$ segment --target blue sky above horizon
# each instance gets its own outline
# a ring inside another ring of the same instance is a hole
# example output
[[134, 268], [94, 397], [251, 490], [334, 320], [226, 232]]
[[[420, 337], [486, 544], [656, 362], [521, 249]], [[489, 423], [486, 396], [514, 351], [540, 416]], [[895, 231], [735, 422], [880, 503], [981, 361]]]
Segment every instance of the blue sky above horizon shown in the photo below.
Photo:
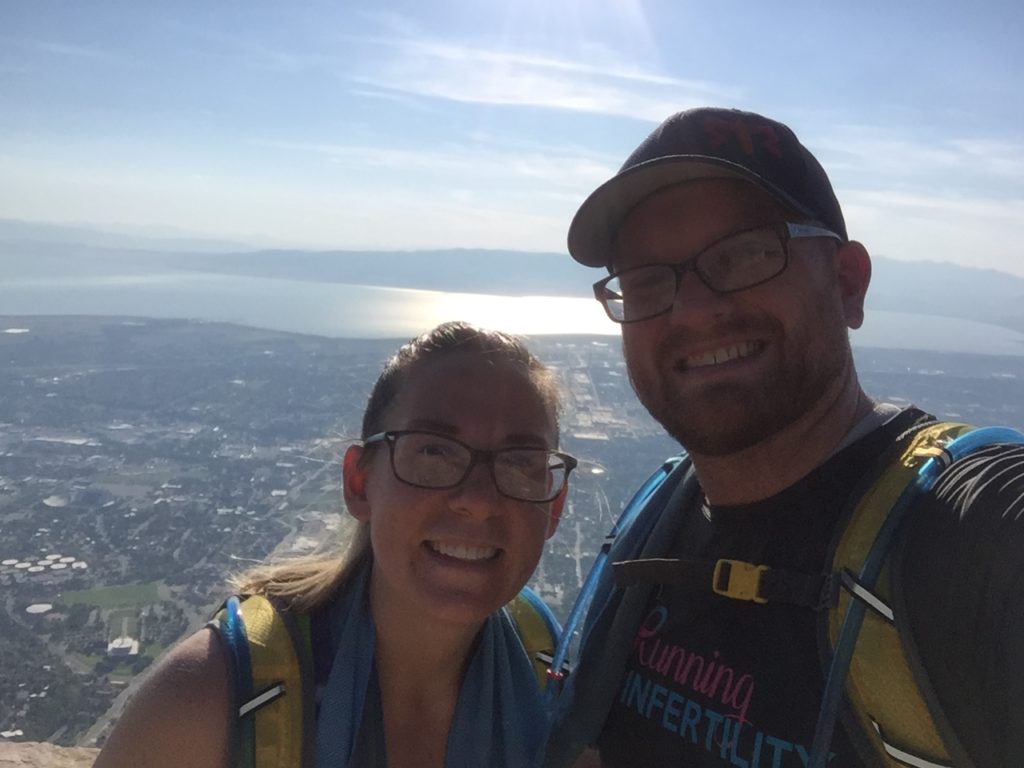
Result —
[[902, 259], [933, 259], [1024, 274], [1015, 232], [1024, 216], [1024, 8], [1011, 2], [965, 3], [791, 3], [553, 0], [303, 3], [238, 2], [155, 4], [109, 0], [88, 3], [0, 1], [0, 217], [90, 226], [117, 231], [231, 240], [262, 247], [365, 248], [479, 247], [564, 252], [565, 230], [577, 206], [664, 116], [680, 109], [706, 104], [756, 110], [789, 124], [829, 171], [854, 236], [876, 253]]

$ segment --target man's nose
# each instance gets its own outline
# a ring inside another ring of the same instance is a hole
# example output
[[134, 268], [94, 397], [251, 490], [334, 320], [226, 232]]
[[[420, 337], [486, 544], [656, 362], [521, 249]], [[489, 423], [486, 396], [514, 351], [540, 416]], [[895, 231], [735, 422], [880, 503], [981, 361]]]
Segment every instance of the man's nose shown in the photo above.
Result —
[[669, 313], [673, 320], [685, 320], [719, 314], [729, 299], [728, 295], [716, 291], [707, 286], [699, 274], [694, 269], [689, 269], [677, 277], [673, 302]]

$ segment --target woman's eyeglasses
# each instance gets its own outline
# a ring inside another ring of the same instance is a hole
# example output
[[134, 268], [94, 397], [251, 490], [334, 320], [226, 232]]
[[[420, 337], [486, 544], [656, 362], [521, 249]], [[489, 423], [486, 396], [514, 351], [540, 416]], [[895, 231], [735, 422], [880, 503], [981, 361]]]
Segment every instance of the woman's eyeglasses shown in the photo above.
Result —
[[464, 481], [478, 462], [487, 463], [498, 493], [511, 499], [530, 502], [546, 502], [555, 499], [565, 486], [570, 473], [577, 463], [575, 458], [567, 454], [539, 447], [506, 448], [492, 451], [475, 449], [456, 439], [425, 431], [402, 430], [381, 432], [364, 439], [364, 446], [384, 442], [389, 446], [392, 471], [398, 480], [415, 487], [431, 489], [447, 489], [456, 487]]

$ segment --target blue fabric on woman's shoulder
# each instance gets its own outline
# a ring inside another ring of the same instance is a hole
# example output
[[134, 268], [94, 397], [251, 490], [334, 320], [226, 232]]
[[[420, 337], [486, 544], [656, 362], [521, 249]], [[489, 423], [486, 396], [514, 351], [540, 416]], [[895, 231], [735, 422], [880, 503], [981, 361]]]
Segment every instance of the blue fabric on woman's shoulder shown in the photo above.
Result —
[[[354, 574], [349, 584], [345, 585], [336, 601], [331, 617], [331, 638], [335, 648], [334, 657], [318, 713], [316, 735], [316, 767], [321, 768], [333, 768], [349, 765], [357, 744], [364, 714], [367, 691], [375, 674], [374, 666], [375, 628], [369, 610], [367, 590], [371, 566], [367, 565]], [[382, 730], [384, 724], [370, 722], [368, 727]]]
[[[489, 616], [480, 631], [456, 704], [447, 744], [446, 768], [477, 768], [484, 765], [499, 768], [523, 768], [534, 765], [547, 728], [541, 695], [530, 662], [512, 623], [503, 610]], [[366, 712], [367, 689], [376, 683], [374, 658], [375, 630], [368, 603], [369, 565], [365, 566], [344, 589], [335, 606], [331, 634], [336, 648], [318, 716], [316, 743], [316, 764], [318, 768], [354, 767], [352, 761], [358, 744], [378, 742], [384, 728], [377, 710]]]
[[541, 694], [534, 671], [517, 633], [505, 612], [501, 611], [489, 617], [480, 633], [476, 650], [462, 685], [448, 741], [447, 768], [476, 768], [481, 765], [509, 768], [532, 766], [546, 736], [547, 723]]

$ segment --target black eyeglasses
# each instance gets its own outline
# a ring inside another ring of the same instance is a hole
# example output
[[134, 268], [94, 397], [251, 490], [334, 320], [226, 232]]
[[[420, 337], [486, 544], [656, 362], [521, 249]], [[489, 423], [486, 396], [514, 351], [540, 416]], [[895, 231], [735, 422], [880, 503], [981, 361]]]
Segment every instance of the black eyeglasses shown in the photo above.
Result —
[[788, 244], [791, 239], [826, 237], [842, 242], [842, 238], [830, 230], [810, 225], [791, 223], [781, 223], [735, 233], [714, 243], [690, 259], [679, 263], [649, 264], [622, 270], [595, 283], [593, 287], [595, 298], [601, 303], [610, 319], [617, 323], [631, 323], [651, 318], [671, 310], [684, 273], [692, 270], [708, 288], [719, 293], [737, 292], [769, 281], [784, 271], [788, 262]]
[[497, 491], [502, 495], [519, 501], [546, 502], [555, 499], [565, 486], [570, 473], [578, 461], [570, 455], [543, 448], [529, 447], [506, 448], [492, 451], [475, 449], [456, 439], [426, 431], [404, 430], [379, 433], [364, 439], [364, 446], [384, 441], [389, 447], [392, 471], [398, 480], [415, 487], [433, 489], [450, 489], [462, 484], [479, 461], [487, 462]]

